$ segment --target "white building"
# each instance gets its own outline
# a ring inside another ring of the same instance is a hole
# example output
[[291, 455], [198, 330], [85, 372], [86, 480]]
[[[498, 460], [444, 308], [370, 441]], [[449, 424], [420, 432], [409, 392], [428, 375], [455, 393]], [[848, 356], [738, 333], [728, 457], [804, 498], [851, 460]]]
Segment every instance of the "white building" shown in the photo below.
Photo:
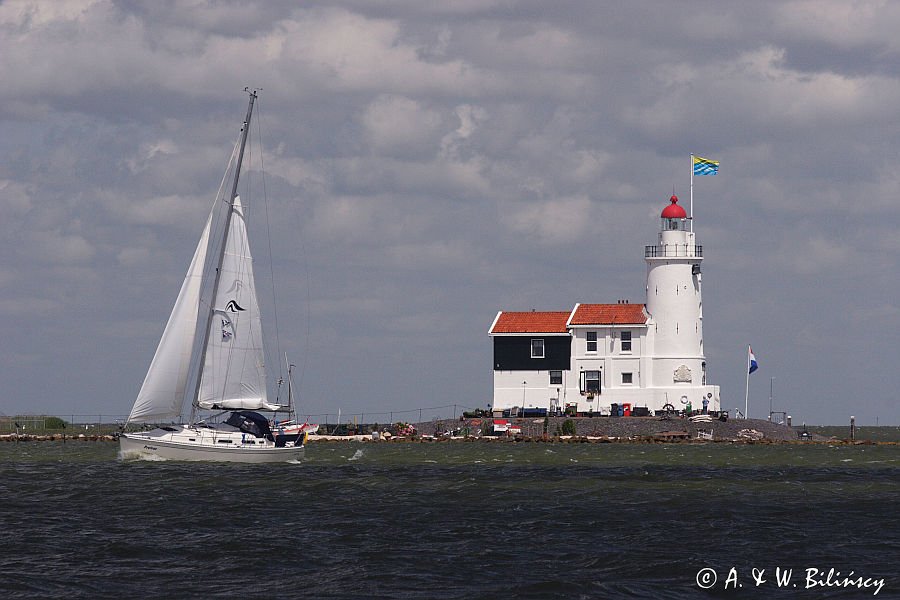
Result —
[[510, 412], [536, 415], [566, 411], [582, 414], [608, 414], [613, 405], [659, 411], [669, 406], [679, 411], [689, 404], [693, 410], [720, 411], [719, 386], [707, 385], [706, 364], [703, 347], [701, 278], [702, 246], [696, 245], [694, 233], [687, 226], [689, 219], [674, 195], [662, 213], [662, 225], [655, 245], [645, 247], [646, 275], [646, 304], [577, 304], [570, 312], [499, 312], [489, 330], [494, 346], [494, 383], [493, 410], [497, 413]]

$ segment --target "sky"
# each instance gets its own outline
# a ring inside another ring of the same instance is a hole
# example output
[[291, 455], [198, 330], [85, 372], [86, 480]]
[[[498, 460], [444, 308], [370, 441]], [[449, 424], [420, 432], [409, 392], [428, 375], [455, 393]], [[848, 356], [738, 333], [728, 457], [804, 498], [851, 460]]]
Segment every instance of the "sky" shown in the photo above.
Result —
[[279, 347], [295, 365], [303, 414], [370, 414], [366, 422], [455, 412], [491, 402], [493, 349], [487, 331], [498, 310], [569, 310], [577, 303], [644, 302], [644, 246], [656, 242], [660, 214], [673, 190], [688, 203], [691, 153], [721, 161], [719, 175], [694, 180], [694, 229], [704, 249], [704, 341], [711, 383], [720, 384], [723, 408], [743, 407], [747, 346], [752, 344], [760, 369], [750, 377], [750, 416], [762, 418], [773, 408], [791, 415], [795, 424], [899, 424], [900, 225], [900, 5], [884, 1], [635, 2], [472, 0], [438, 3], [415, 0], [217, 1], [0, 1], [0, 318], [0, 414], [127, 415], [155, 350], [247, 109], [245, 86], [259, 88], [256, 168], [247, 179], [265, 189], [251, 198], [252, 228], [271, 231], [271, 262], [267, 242], [256, 245], [258, 282], [277, 299], [265, 320], [270, 333], [277, 319]]

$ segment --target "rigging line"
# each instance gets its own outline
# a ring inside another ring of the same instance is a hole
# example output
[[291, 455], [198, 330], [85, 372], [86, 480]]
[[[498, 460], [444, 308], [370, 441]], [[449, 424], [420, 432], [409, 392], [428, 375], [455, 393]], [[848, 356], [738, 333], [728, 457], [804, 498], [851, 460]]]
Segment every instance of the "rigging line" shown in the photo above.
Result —
[[[294, 394], [299, 400], [305, 374], [309, 363], [309, 343], [311, 332], [310, 322], [311, 320], [311, 294], [310, 273], [308, 255], [306, 249], [305, 239], [303, 233], [302, 225], [298, 223], [296, 243], [300, 244], [300, 254], [302, 257], [302, 266], [304, 271], [306, 300], [305, 303], [305, 333], [303, 341], [303, 350], [300, 357], [298, 368], [299, 372], [295, 387]], [[300, 404], [298, 399], [296, 405]]]
[[[245, 207], [245, 227], [247, 234], [244, 245], [246, 246], [248, 255], [250, 254], [249, 247], [249, 216], [250, 204], [256, 200], [252, 197], [254, 188], [252, 184], [253, 171], [254, 143], [259, 147], [259, 151], [260, 161], [263, 154], [261, 148], [261, 141], [259, 133], [259, 129], [260, 125], [258, 119], [260, 118], [259, 105], [259, 101], [257, 98], [257, 138], [253, 138], [252, 126], [248, 133], [248, 140], [249, 166], [245, 179], [245, 187], [247, 199], [247, 203]], [[251, 369], [259, 379], [264, 387], [264, 389], [258, 391], [263, 395], [268, 397], [268, 383], [265, 365], [273, 362], [271, 353], [264, 342], [264, 338], [261, 314], [259, 310], [257, 298], [257, 309], [256, 313], [259, 318], [258, 328], [259, 344], [259, 349], [254, 343], [252, 346], [254, 350], [260, 350], [263, 355], [263, 364], [249, 365], [246, 360], [242, 366], [242, 375], [245, 369]], [[256, 291], [255, 275], [254, 273], [252, 289], [253, 297], [256, 298], [255, 289]], [[267, 209], [266, 210], [266, 218], [267, 238], [270, 238]], [[268, 259], [270, 266], [272, 261], [270, 249]], [[249, 326], [252, 332], [253, 326], [253, 320]], [[275, 327], [277, 337], [277, 320], [276, 318]], [[276, 340], [276, 351], [278, 351], [278, 343]], [[279, 364], [279, 374], [280, 372], [280, 363], [276, 360], [276, 364]], [[269, 242], [269, 249], [271, 246], [271, 242]]]
[[301, 355], [300, 360], [298, 381], [295, 393], [299, 398], [300, 392], [307, 367], [309, 363], [308, 358], [309, 354], [311, 331], [311, 282], [308, 256], [303, 231], [302, 222], [298, 222], [298, 237], [302, 259], [302, 264], [304, 269], [306, 298], [305, 307], [305, 326], [304, 351]]
[[[261, 131], [262, 113], [258, 106], [257, 111], [257, 143], [259, 147], [259, 160], [263, 193], [263, 202], [266, 224], [272, 297], [273, 319], [275, 331], [276, 351], [276, 355], [280, 355], [282, 350], [280, 342], [277, 308], [274, 268], [274, 261], [273, 257], [270, 221], [269, 216], [265, 166], [264, 165], [264, 153], [261, 148], [263, 144]], [[283, 379], [284, 373], [279, 359], [279, 379]]]

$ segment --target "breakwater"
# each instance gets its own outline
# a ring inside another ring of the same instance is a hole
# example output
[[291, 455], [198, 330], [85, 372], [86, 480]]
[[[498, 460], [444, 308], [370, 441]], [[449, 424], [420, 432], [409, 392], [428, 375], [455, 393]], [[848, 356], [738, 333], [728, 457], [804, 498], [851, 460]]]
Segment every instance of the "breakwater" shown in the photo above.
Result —
[[[696, 422], [684, 418], [632, 417], [615, 418], [603, 417], [569, 419], [561, 417], [545, 419], [505, 419], [507, 430], [491, 436], [493, 419], [442, 419], [412, 424], [416, 435], [397, 435], [395, 426], [380, 427], [374, 437], [371, 431], [372, 426], [359, 426], [366, 433], [351, 435], [313, 435], [308, 439], [312, 443], [351, 441], [362, 442], [425, 442], [462, 441], [570, 443], [804, 443], [857, 444], [878, 443], [895, 444], [900, 442], [900, 430], [895, 427], [867, 428], [859, 432], [856, 440], [849, 440], [849, 432], [843, 435], [845, 428], [830, 428], [829, 435], [822, 435], [819, 428], [797, 428], [762, 420], [739, 420]], [[119, 439], [115, 433], [87, 433], [71, 434], [51, 432], [0, 435], [0, 442], [114, 442]], [[565, 429], [571, 433], [562, 434]]]
[[71, 441], [88, 441], [95, 442], [100, 441], [111, 442], [119, 440], [117, 435], [102, 435], [94, 434], [90, 435], [82, 434], [75, 435], [69, 434], [55, 434], [12, 434], [0, 435], [0, 442], [27, 442], [58, 441], [62, 442]]

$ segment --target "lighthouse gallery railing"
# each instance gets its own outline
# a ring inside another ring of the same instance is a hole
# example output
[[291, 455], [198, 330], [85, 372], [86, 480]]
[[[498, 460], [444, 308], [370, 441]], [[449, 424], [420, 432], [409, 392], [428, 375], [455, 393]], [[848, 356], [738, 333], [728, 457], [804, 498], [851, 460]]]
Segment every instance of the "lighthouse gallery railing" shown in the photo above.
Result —
[[645, 258], [685, 257], [703, 257], [703, 249], [702, 245], [696, 245], [692, 246], [687, 244], [668, 244], [662, 247], [655, 245], [649, 246], [645, 246]]

